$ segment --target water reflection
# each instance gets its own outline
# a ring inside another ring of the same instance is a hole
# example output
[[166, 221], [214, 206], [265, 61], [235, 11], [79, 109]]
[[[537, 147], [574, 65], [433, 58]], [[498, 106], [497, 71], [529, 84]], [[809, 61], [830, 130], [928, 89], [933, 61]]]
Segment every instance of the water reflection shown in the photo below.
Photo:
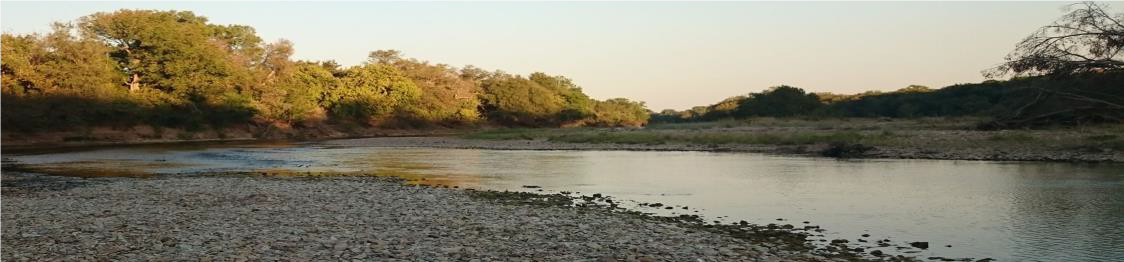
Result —
[[867, 240], [929, 241], [932, 249], [915, 255], [928, 256], [995, 258], [1014, 260], [1121, 260], [1124, 254], [1124, 203], [1124, 166], [964, 161], [900, 160], [842, 160], [729, 153], [589, 151], [516, 151], [367, 147], [325, 147], [314, 143], [264, 146], [228, 146], [197, 148], [130, 148], [18, 156], [12, 157], [21, 162], [59, 168], [78, 163], [87, 168], [98, 165], [107, 170], [144, 170], [163, 173], [230, 171], [349, 172], [400, 176], [415, 179], [425, 179], [425, 183], [481, 189], [524, 190], [525, 185], [538, 185], [549, 191], [570, 191], [605, 194], [636, 201], [690, 206], [689, 210], [678, 209], [668, 212], [699, 212], [711, 218], [722, 217], [759, 223], [811, 223], [829, 229], [827, 238], [848, 238], [853, 242], [863, 234], [873, 235]]

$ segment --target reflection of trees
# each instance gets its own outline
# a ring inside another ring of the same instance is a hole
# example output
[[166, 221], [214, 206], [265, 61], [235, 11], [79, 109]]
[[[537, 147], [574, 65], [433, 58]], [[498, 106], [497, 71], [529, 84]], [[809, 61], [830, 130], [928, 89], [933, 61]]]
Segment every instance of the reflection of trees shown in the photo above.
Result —
[[587, 158], [586, 154], [571, 152], [532, 151], [489, 151], [481, 150], [473, 153], [478, 154], [478, 158], [474, 158], [473, 163], [464, 167], [493, 181], [490, 182], [496, 186], [517, 187], [524, 185], [536, 185], [551, 188], [563, 187], [576, 184], [581, 184], [588, 180], [587, 176], [597, 175], [588, 171], [591, 163]]
[[589, 162], [574, 154], [538, 151], [507, 151], [459, 149], [373, 149], [362, 153], [357, 157], [342, 161], [343, 165], [378, 175], [395, 176], [413, 180], [426, 179], [418, 183], [432, 185], [471, 187], [489, 186], [510, 188], [533, 184], [543, 186], [572, 184], [583, 179], [576, 176], [589, 173], [579, 171]]
[[409, 180], [413, 183], [440, 186], [450, 186], [467, 187], [479, 185], [479, 177], [471, 174], [466, 174], [451, 166], [442, 165], [440, 160], [449, 158], [443, 151], [457, 151], [455, 150], [436, 150], [414, 149], [388, 150], [376, 148], [362, 154], [358, 157], [343, 161], [344, 165], [361, 170], [375, 175], [400, 177]]

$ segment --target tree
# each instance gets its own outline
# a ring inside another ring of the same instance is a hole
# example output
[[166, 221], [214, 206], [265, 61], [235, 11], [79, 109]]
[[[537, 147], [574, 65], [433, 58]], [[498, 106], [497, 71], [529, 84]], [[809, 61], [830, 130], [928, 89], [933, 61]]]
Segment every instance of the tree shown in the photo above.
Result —
[[[200, 102], [232, 96], [226, 92], [242, 90], [256, 82], [242, 62], [234, 58], [230, 50], [249, 50], [243, 45], [257, 41], [246, 35], [253, 32], [242, 27], [229, 27], [219, 30], [206, 24], [207, 19], [187, 11], [120, 10], [112, 13], [96, 13], [79, 19], [78, 26], [84, 36], [100, 40], [117, 49], [109, 54], [119, 65], [127, 79], [128, 90], [135, 91], [145, 87], [158, 89], [180, 98]], [[226, 43], [230, 39], [238, 40], [236, 44]]]
[[551, 89], [542, 86], [535, 82], [522, 77], [503, 74], [497, 74], [481, 82], [482, 91], [481, 96], [481, 109], [491, 120], [506, 124], [532, 126], [555, 125], [559, 123], [555, 117], [564, 109], [567, 100]]
[[642, 103], [619, 99], [596, 101], [585, 94], [570, 78], [537, 72], [525, 77], [469, 66], [459, 69], [447, 65], [403, 57], [400, 51], [382, 50], [370, 53], [368, 63], [348, 68], [330, 60], [321, 62], [294, 62], [291, 58], [294, 52], [293, 43], [284, 39], [267, 44], [250, 25], [212, 25], [207, 18], [187, 11], [120, 10], [112, 12], [101, 12], [82, 17], [72, 24], [56, 24], [53, 32], [42, 35], [2, 35], [0, 92], [3, 97], [3, 120], [9, 129], [33, 130], [113, 125], [118, 126], [145, 124], [161, 127], [181, 127], [191, 130], [228, 124], [298, 126], [329, 118], [358, 121], [373, 125], [410, 124], [466, 125], [483, 120], [482, 114], [496, 122], [527, 126], [644, 125], [649, 114]]
[[1084, 2], [1068, 6], [1074, 9], [1053, 23], [1039, 29], [1018, 43], [1015, 50], [1007, 55], [1005, 63], [997, 67], [984, 71], [985, 76], [993, 78], [1011, 75], [1017, 76], [1052, 75], [1070, 75], [1089, 72], [1099, 72], [1124, 69], [1124, 53], [1120, 53], [1124, 46], [1124, 13], [1110, 14], [1106, 12], [1106, 6], [1093, 2]]
[[920, 85], [910, 85], [906, 87], [897, 90], [894, 92], [901, 93], [920, 93], [931, 92], [934, 90], [930, 88], [929, 87]]
[[746, 101], [750, 97], [742, 95], [744, 96], [736, 96], [727, 98], [715, 104], [709, 106], [704, 110], [699, 111], [702, 118], [706, 120], [714, 120], [738, 117], [734, 114], [738, 107]]
[[688, 120], [680, 118], [681, 112], [673, 109], [665, 109], [658, 112], [651, 112], [649, 118], [651, 123], [677, 123]]
[[463, 78], [458, 70], [447, 65], [441, 64], [433, 64], [415, 59], [407, 59], [402, 57], [400, 52], [396, 50], [380, 50], [369, 53], [368, 63], [386, 65], [395, 67], [411, 80], [422, 91], [419, 99], [414, 103], [409, 105], [406, 110], [408, 120], [417, 124], [442, 124], [447, 125], [466, 124], [476, 122], [481, 119], [477, 110], [480, 104], [478, 97], [481, 89], [475, 81]]
[[323, 106], [326, 91], [340, 87], [340, 80], [336, 78], [326, 69], [315, 63], [304, 62], [293, 65], [292, 73], [284, 74], [267, 95], [259, 100], [263, 107], [261, 111], [264, 116], [270, 119], [281, 121], [287, 124], [318, 121], [326, 118]]
[[366, 122], [373, 125], [377, 125], [389, 120], [405, 106], [416, 101], [421, 94], [421, 90], [396, 68], [387, 65], [375, 64], [368, 64], [349, 68], [342, 77], [340, 85], [329, 89], [325, 99], [332, 113], [338, 117]]
[[5, 126], [26, 130], [46, 128], [62, 130], [93, 123], [106, 125], [137, 121], [124, 115], [130, 108], [117, 105], [128, 102], [126, 91], [118, 87], [122, 78], [117, 72], [116, 64], [105, 55], [109, 48], [96, 41], [71, 35], [72, 25], [55, 23], [52, 32], [45, 35], [29, 35], [17, 36], [3, 33], [0, 42], [3, 55], [0, 59], [0, 68], [3, 103], [0, 112]]
[[802, 89], [794, 87], [782, 85], [782, 86], [773, 87], [761, 93], [751, 94], [751, 96], [738, 105], [735, 111], [735, 115], [739, 117], [758, 116], [785, 117], [809, 114], [824, 104], [820, 103], [820, 98], [814, 94], [808, 94]]
[[467, 65], [459, 71], [461, 78], [467, 80], [477, 82], [481, 82], [486, 79], [491, 78], [494, 74], [492, 73], [472, 65]]
[[[1087, 76], [1093, 74], [1117, 74], [1124, 71], [1124, 31], [1124, 13], [1108, 14], [1105, 5], [1092, 2], [1084, 2], [1068, 6], [1074, 9], [1053, 23], [1037, 30], [1016, 45], [1016, 49], [1006, 57], [1007, 62], [983, 72], [986, 77], [993, 78], [1010, 75], [1015, 77], [1036, 76], [1045, 76], [1057, 79]], [[1085, 122], [1124, 122], [1124, 86], [1118, 84], [1114, 89], [1104, 90], [1051, 85], [1027, 86], [1036, 92], [1020, 106], [984, 126], [992, 128], [1022, 127], [1032, 125], [1066, 122], [1072, 123]]]
[[4, 75], [0, 80], [0, 85], [5, 96], [16, 95], [24, 95], [33, 92], [39, 91], [48, 86], [47, 79], [37, 67], [41, 65], [37, 61], [42, 61], [46, 51], [38, 37], [34, 35], [26, 35], [18, 36], [5, 33], [0, 40], [0, 48], [3, 55], [0, 58], [0, 71]]
[[639, 127], [647, 124], [651, 114], [645, 106], [643, 102], [637, 102], [631, 101], [625, 98], [616, 98], [603, 101], [595, 101], [595, 116], [592, 124], [599, 126], [616, 126]]
[[594, 116], [594, 105], [592, 100], [582, 92], [581, 88], [572, 82], [572, 80], [563, 76], [551, 76], [541, 72], [535, 72], [530, 75], [528, 79], [541, 86], [551, 90], [563, 98], [564, 104], [562, 109], [557, 116], [561, 121], [579, 121]]
[[[256, 35], [256, 31], [253, 27], [242, 25], [217, 25], [207, 24], [206, 27], [210, 31], [209, 35], [222, 43], [227, 50], [231, 54], [231, 59], [240, 64], [248, 68], [254, 68], [262, 63], [261, 59], [267, 48], [263, 47], [264, 42], [260, 37]], [[280, 40], [284, 43], [288, 40]], [[288, 43], [290, 47], [292, 43]]]

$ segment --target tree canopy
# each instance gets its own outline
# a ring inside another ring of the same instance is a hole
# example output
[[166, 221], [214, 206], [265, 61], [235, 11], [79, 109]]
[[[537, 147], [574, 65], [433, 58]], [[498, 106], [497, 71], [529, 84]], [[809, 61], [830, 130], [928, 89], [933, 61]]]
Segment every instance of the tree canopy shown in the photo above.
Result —
[[294, 61], [291, 57], [295, 50], [293, 43], [283, 39], [268, 43], [251, 26], [212, 24], [207, 18], [188, 11], [121, 10], [87, 15], [71, 23], [57, 23], [49, 34], [2, 34], [2, 67], [3, 125], [6, 130], [61, 130], [81, 127], [147, 125], [195, 129], [236, 124], [311, 127], [322, 124], [355, 123], [378, 127], [472, 126], [492, 124], [530, 126], [643, 126], [648, 117], [642, 103], [616, 99], [602, 102], [589, 98], [570, 78], [538, 72], [524, 76], [466, 66], [462, 68], [405, 57], [397, 50], [378, 50], [371, 52], [366, 63], [347, 67], [333, 61]]

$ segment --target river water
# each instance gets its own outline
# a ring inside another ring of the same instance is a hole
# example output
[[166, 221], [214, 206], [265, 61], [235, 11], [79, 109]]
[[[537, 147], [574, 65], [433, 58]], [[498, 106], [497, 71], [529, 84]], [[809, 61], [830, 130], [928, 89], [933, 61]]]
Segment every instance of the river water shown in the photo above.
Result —
[[991, 258], [1008, 261], [1124, 261], [1124, 165], [930, 160], [843, 160], [744, 153], [621, 151], [539, 151], [343, 146], [338, 143], [300, 143], [296, 144], [129, 147], [15, 155], [4, 155], [21, 163], [68, 170], [87, 175], [160, 173], [177, 174], [231, 171], [304, 172], [356, 172], [395, 175], [415, 179], [425, 178], [426, 183], [481, 189], [535, 191], [562, 192], [600, 193], [620, 199], [677, 206], [673, 211], [649, 208], [640, 211], [699, 214], [712, 220], [804, 225], [804, 221], [827, 229], [824, 239], [870, 240], [889, 239], [896, 243], [929, 241], [930, 249], [874, 248], [889, 253], [922, 257]]

